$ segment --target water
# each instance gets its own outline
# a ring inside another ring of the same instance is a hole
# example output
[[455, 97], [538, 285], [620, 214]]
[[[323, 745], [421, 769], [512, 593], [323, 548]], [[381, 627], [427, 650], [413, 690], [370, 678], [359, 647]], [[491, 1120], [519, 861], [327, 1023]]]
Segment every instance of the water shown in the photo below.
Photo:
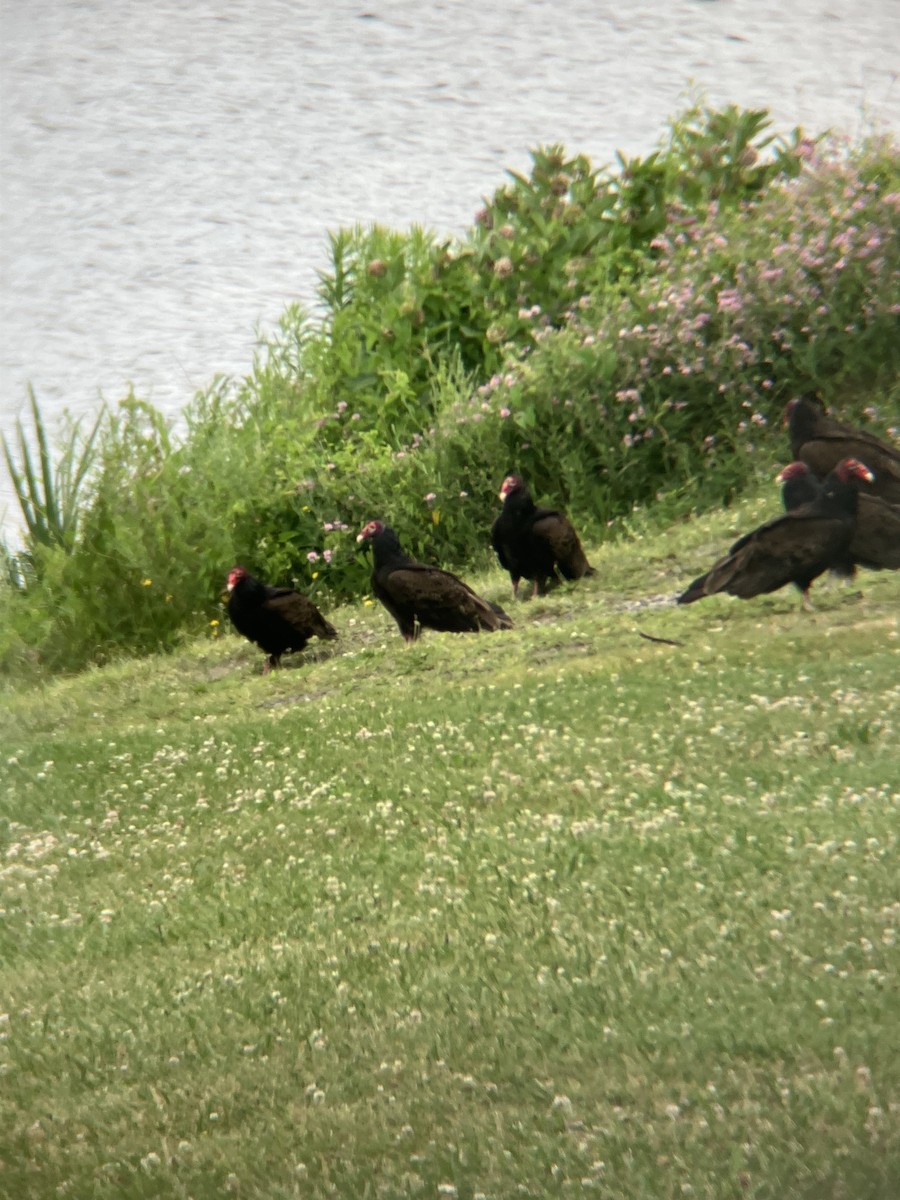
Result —
[[[501, 5], [458, 0], [427, 4], [396, 0], [142, 4], [132, 0], [0, 0], [0, 429], [9, 434], [25, 405], [30, 381], [46, 414], [93, 412], [101, 397], [116, 402], [130, 387], [173, 415], [217, 373], [242, 374], [252, 365], [256, 329], [269, 330], [288, 301], [314, 302], [317, 269], [326, 266], [326, 231], [362, 221], [459, 233], [510, 168], [527, 170], [529, 147], [556, 141], [603, 164], [620, 148], [631, 155], [651, 149], [692, 83], [712, 101], [770, 108], [780, 129], [836, 127], [855, 135], [873, 126], [900, 129], [899, 0], [628, 0], [617, 5], [596, 0], [509, 0]], [[0, 475], [0, 511], [10, 500], [8, 481]]]

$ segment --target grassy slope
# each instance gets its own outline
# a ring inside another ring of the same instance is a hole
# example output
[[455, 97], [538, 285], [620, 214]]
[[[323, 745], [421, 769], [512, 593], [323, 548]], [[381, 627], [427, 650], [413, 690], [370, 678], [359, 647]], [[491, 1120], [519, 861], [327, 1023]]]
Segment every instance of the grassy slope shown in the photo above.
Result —
[[[596, 1194], [629, 1200], [671, 1197], [892, 1198], [900, 1187], [900, 1007], [897, 996], [896, 822], [900, 766], [899, 577], [863, 575], [859, 593], [819, 583], [817, 615], [803, 615], [792, 592], [745, 603], [719, 598], [682, 610], [632, 600], [672, 592], [774, 504], [770, 494], [737, 510], [592, 553], [599, 577], [514, 610], [515, 632], [477, 638], [430, 635], [406, 650], [380, 608], [347, 608], [331, 615], [344, 636], [275, 676], [259, 677], [262, 655], [231, 636], [168, 658], [129, 663], [6, 697], [0, 787], [3, 820], [0, 1060], [0, 1189], [10, 1196], [491, 1197]], [[508, 584], [497, 572], [476, 582], [506, 603]], [[637, 629], [683, 641], [678, 648], [640, 640]]]

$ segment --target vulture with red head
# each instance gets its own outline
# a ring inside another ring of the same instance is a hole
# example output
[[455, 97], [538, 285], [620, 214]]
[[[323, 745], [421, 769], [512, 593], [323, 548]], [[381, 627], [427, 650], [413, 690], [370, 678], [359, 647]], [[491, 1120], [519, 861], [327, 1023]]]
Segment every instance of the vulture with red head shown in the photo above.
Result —
[[[853, 578], [858, 566], [874, 569], [900, 570], [900, 506], [892, 505], [879, 496], [871, 494], [868, 485], [859, 491], [855, 529], [845, 558], [832, 565], [831, 571], [840, 577]], [[782, 499], [785, 510], [789, 512], [815, 499], [829, 483], [817, 480], [807, 465], [796, 460], [784, 468], [777, 478], [782, 484]]]
[[818, 479], [824, 479], [841, 461], [851, 457], [861, 462], [873, 472], [875, 477], [869, 492], [893, 504], [900, 504], [900, 449], [866, 431], [841, 423], [828, 415], [819, 396], [811, 392], [789, 401], [783, 414], [788, 428], [793, 459], [805, 462]]
[[811, 609], [808, 593], [812, 582], [829, 568], [845, 559], [855, 531], [859, 481], [871, 482], [872, 473], [856, 459], [844, 459], [827, 479], [818, 496], [781, 517], [766, 523], [736, 541], [726, 556], [716, 562], [708, 572], [694, 581], [678, 598], [678, 604], [688, 604], [719, 592], [745, 598], [771, 593], [792, 582], [802, 592], [804, 609]]
[[400, 632], [407, 644], [415, 641], [424, 627], [449, 632], [492, 632], [513, 627], [509, 617], [496, 605], [480, 597], [463, 581], [449, 572], [418, 562], [405, 553], [394, 530], [379, 520], [367, 522], [357, 537], [357, 542], [372, 547], [373, 561], [372, 590], [397, 623]]
[[256, 579], [243, 567], [236, 566], [229, 573], [227, 581], [227, 611], [236, 630], [250, 641], [256, 643], [268, 655], [264, 673], [280, 665], [280, 658], [284, 653], [303, 650], [312, 636], [330, 640], [337, 637], [337, 632], [308, 597], [290, 588], [269, 586]]
[[573, 581], [594, 574], [573, 525], [562, 512], [536, 506], [526, 485], [520, 477], [510, 474], [504, 480], [498, 495], [504, 506], [493, 524], [491, 534], [492, 544], [502, 567], [508, 571], [511, 578], [514, 594], [518, 595], [519, 582], [524, 577], [533, 583], [532, 596], [545, 594], [549, 585], [563, 578]]

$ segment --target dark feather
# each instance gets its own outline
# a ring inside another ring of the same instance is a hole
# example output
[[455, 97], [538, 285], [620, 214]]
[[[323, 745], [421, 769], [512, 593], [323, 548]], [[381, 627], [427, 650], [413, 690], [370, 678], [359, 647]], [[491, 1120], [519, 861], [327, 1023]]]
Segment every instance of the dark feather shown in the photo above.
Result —
[[521, 578], [525, 578], [533, 582], [533, 594], [540, 595], [561, 578], [575, 580], [595, 574], [588, 562], [576, 531], [567, 517], [559, 511], [536, 506], [527, 487], [519, 477], [510, 474], [504, 481], [500, 493], [504, 508], [492, 525], [491, 540], [501, 566], [510, 574], [515, 595]]
[[[900, 506], [893, 506], [879, 496], [870, 494], [871, 485], [861, 485], [858, 498], [855, 529], [845, 557], [831, 565], [832, 573], [844, 578], [853, 578], [858, 566], [874, 569], [900, 569]], [[786, 511], [791, 511], [815, 498], [825, 487], [803, 462], [793, 462], [778, 475], [782, 483], [782, 500]]]
[[366, 525], [357, 540], [372, 545], [373, 559], [372, 591], [395, 620], [402, 635], [407, 642], [415, 641], [423, 627], [446, 632], [491, 632], [512, 627], [512, 622], [499, 606], [483, 599], [461, 579], [449, 572], [417, 562], [404, 552], [394, 530], [380, 522], [374, 521]]
[[819, 397], [813, 392], [788, 402], [785, 412], [793, 457], [807, 464], [817, 478], [824, 479], [842, 460], [853, 458], [862, 462], [876, 475], [869, 491], [892, 504], [900, 504], [900, 449], [869, 432], [837, 421], [827, 413]]
[[308, 597], [290, 588], [269, 586], [256, 579], [239, 566], [230, 571], [227, 611], [236, 630], [249, 640], [259, 645], [268, 656], [266, 670], [277, 667], [284, 653], [303, 650], [312, 636], [330, 640], [337, 637], [337, 632]]
[[766, 523], [736, 541], [725, 556], [716, 562], [709, 571], [694, 581], [678, 599], [678, 604], [689, 604], [712, 594], [724, 592], [744, 599], [773, 592], [791, 583], [802, 591], [807, 607], [809, 586], [820, 574], [844, 559], [854, 533], [858, 500], [857, 481], [861, 466], [849, 459], [849, 464], [841, 463], [816, 498], [779, 518]]

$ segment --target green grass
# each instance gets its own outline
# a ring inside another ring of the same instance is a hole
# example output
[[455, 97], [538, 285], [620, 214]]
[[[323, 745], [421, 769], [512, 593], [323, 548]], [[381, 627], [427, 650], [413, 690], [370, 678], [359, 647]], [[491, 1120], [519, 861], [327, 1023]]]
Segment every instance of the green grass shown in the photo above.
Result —
[[[476, 637], [429, 634], [408, 650], [380, 607], [348, 607], [331, 614], [342, 639], [265, 678], [260, 651], [231, 636], [4, 695], [2, 719], [0, 906], [0, 1191], [12, 1197], [533, 1197], [595, 1195], [622, 1200], [675, 1197], [888, 1200], [900, 1190], [900, 1005], [898, 1001], [896, 832], [900, 770], [900, 577], [864, 574], [853, 589], [818, 583], [811, 617], [790, 591], [750, 602], [716, 598], [683, 610], [639, 598], [674, 594], [740, 531], [775, 507], [769, 494], [729, 512], [591, 552], [598, 576], [537, 601], [512, 605], [514, 632]], [[508, 601], [508, 581], [497, 571], [475, 581], [490, 598]], [[684, 643], [652, 644], [638, 630]]]

